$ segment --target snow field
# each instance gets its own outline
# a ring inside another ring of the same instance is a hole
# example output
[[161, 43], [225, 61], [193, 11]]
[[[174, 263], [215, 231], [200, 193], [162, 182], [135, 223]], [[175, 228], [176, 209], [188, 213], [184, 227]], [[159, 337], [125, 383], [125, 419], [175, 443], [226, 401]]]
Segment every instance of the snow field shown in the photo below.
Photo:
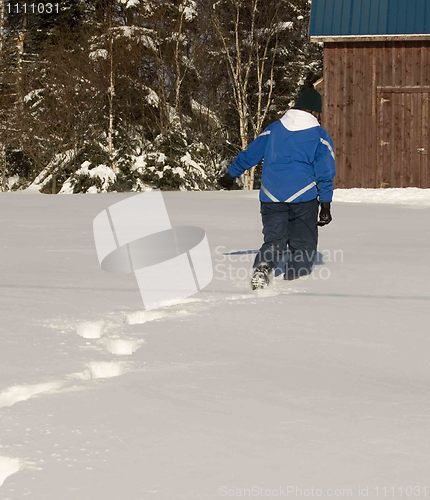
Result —
[[[242, 252], [242, 260], [232, 254], [222, 260], [224, 268], [244, 271], [243, 278], [221, 279], [219, 272], [209, 287], [188, 301], [145, 312], [133, 277], [100, 272], [91, 235], [92, 216], [126, 195], [64, 196], [17, 195], [0, 197], [0, 220], [3, 230], [1, 272], [0, 376], [0, 457], [1, 499], [70, 500], [148, 500], [219, 499], [235, 488], [292, 486], [303, 487], [352, 487], [350, 498], [359, 499], [358, 488], [370, 488], [369, 498], [376, 500], [374, 486], [407, 487], [427, 484], [429, 467], [428, 364], [429, 240], [427, 207], [346, 203], [333, 203], [334, 223], [320, 232], [321, 267], [328, 271], [327, 279], [312, 277], [294, 282], [274, 281], [272, 289], [251, 294], [246, 273], [262, 237], [256, 194], [238, 193], [166, 193], [173, 224], [190, 224], [205, 228], [216, 261], [221, 246], [224, 254]], [[339, 248], [345, 253], [342, 261], [324, 257]], [[45, 226], [53, 229], [40, 238]]]
[[349, 189], [336, 189], [334, 192], [334, 202], [359, 203], [368, 203], [387, 204], [402, 205], [420, 207], [430, 207], [430, 189], [412, 188], [398, 188], [376, 189], [353, 188]]
[[[58, 380], [36, 384], [28, 384], [12, 386], [5, 389], [0, 393], [0, 408], [9, 407], [34, 397], [49, 393], [58, 392], [67, 384], [67, 380], [80, 380], [85, 381], [90, 380], [117, 377], [127, 372], [131, 365], [123, 362], [109, 361], [95, 361], [88, 362], [86, 368], [81, 372], [66, 374], [64, 380]], [[132, 356], [147, 341], [143, 339], [124, 338], [117, 334], [102, 338], [105, 331], [109, 328], [104, 320], [86, 321], [78, 323], [75, 330], [78, 336], [85, 339], [98, 340], [96, 343], [86, 342], [85, 346], [93, 346], [97, 348], [102, 348], [114, 356]], [[176, 315], [170, 311], [151, 311], [139, 310], [124, 314], [129, 325], [141, 324], [170, 317]], [[175, 313], [179, 316], [187, 315], [188, 311], [180, 310]]]
[[[121, 322], [127, 325], [142, 325], [154, 321], [174, 318], [178, 316], [185, 316], [192, 313], [184, 309], [174, 310], [165, 309], [148, 311], [140, 310], [119, 314], [117, 321], [108, 322], [102, 319], [93, 321], [83, 321], [78, 323], [74, 329], [77, 336], [90, 341], [85, 343], [85, 347], [94, 347], [98, 349], [102, 349], [116, 357], [130, 357], [140, 349], [147, 341], [143, 338], [128, 338], [115, 331], [123, 329]], [[40, 397], [46, 394], [53, 394], [75, 389], [77, 383], [86, 383], [93, 381], [118, 377], [125, 374], [133, 369], [133, 364], [129, 362], [110, 360], [112, 361], [101, 361], [95, 360], [87, 363], [86, 367], [80, 372], [66, 374], [62, 380], [58, 380], [35, 384], [27, 384], [11, 386], [0, 392], [0, 408], [10, 407], [36, 397]], [[0, 487], [8, 477], [26, 468], [25, 462], [21, 459], [0, 456]], [[47, 322], [51, 327], [60, 323], [56, 320]], [[199, 302], [195, 300], [184, 300], [184, 303]], [[69, 326], [68, 330], [74, 331]]]

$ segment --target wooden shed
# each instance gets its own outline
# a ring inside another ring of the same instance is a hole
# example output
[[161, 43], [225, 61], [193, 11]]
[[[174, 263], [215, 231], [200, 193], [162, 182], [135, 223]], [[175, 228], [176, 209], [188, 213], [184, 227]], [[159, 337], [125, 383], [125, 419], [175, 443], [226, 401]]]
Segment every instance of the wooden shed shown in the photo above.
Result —
[[430, 187], [430, 0], [312, 0], [310, 35], [312, 41], [324, 43], [324, 65], [323, 88], [324, 101], [323, 124], [331, 134], [335, 142], [338, 170], [337, 187]]

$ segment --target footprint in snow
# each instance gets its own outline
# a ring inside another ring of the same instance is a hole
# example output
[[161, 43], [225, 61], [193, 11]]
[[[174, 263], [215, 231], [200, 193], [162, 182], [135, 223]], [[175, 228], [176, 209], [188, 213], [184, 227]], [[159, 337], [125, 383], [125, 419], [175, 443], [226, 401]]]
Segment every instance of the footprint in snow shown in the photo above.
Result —
[[93, 361], [88, 363], [86, 368], [83, 371], [75, 373], [69, 375], [68, 378], [74, 380], [87, 381], [97, 379], [104, 379], [117, 377], [124, 374], [130, 370], [131, 366], [130, 364], [121, 362], [103, 361]]
[[129, 365], [119, 362], [97, 361], [93, 361], [88, 364], [88, 369], [91, 375], [91, 379], [96, 379], [111, 378], [119, 376], [124, 374], [128, 369]]
[[64, 386], [65, 382], [63, 381], [55, 381], [51, 382], [35, 384], [19, 385], [12, 386], [0, 392], [0, 408], [12, 406], [19, 402], [25, 401], [39, 395], [58, 391]]
[[125, 322], [130, 325], [143, 324], [147, 322], [154, 321], [164, 318], [168, 315], [168, 311], [153, 311], [141, 310], [127, 313], [125, 317]]
[[[139, 349], [144, 342], [143, 339], [120, 338], [119, 335], [114, 335], [110, 337], [104, 337], [107, 326], [103, 320], [98, 321], [87, 321], [79, 323], [76, 328], [76, 333], [81, 337], [88, 340], [99, 340], [98, 345], [103, 347], [112, 354], [118, 356], [124, 356], [131, 355]], [[163, 316], [151, 313], [144, 322], [157, 319]], [[137, 317], [132, 318], [132, 324], [141, 323], [140, 318], [136, 316]]]
[[182, 316], [186, 316], [190, 314], [187, 310], [179, 310], [175, 311], [163, 310], [140, 310], [125, 314], [125, 322], [130, 325], [142, 324], [153, 321], [159, 320], [164, 318]]
[[7, 478], [12, 475], [18, 472], [23, 466], [20, 460], [16, 458], [12, 458], [8, 457], [0, 456], [0, 488]]
[[82, 322], [77, 325], [76, 332], [80, 337], [87, 339], [99, 339], [103, 336], [105, 324], [101, 319], [100, 321], [88, 321]]
[[[123, 374], [129, 371], [131, 365], [122, 362], [100, 361], [94, 361], [87, 364], [87, 367], [81, 372], [66, 375], [65, 379], [43, 383], [35, 384], [31, 384], [15, 385], [5, 389], [0, 392], [0, 409], [13, 406], [18, 403], [23, 402], [38, 396], [51, 393], [57, 393], [67, 389], [68, 382], [71, 380], [79, 380], [83, 381], [95, 379], [112, 378]], [[128, 349], [124, 346], [119, 348], [125, 352]], [[128, 346], [129, 351], [133, 349], [133, 346]]]
[[122, 338], [118, 337], [111, 337], [109, 338], [103, 339], [102, 343], [108, 352], [115, 355], [120, 356], [129, 356], [135, 353], [141, 346], [146, 341], [142, 339], [137, 340], [135, 339]]

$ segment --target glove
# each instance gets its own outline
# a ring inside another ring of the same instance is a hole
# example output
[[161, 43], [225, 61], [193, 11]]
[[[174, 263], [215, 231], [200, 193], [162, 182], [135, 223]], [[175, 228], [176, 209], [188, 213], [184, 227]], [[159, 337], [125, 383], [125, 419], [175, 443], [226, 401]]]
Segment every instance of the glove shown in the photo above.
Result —
[[331, 205], [330, 203], [326, 203], [322, 202], [324, 203], [320, 203], [320, 210], [319, 215], [318, 226], [324, 226], [328, 224], [332, 221], [331, 210], [330, 211]]
[[223, 188], [229, 190], [233, 189], [237, 186], [235, 180], [235, 178], [231, 176], [227, 173], [226, 172], [223, 176], [218, 179], [218, 185]]

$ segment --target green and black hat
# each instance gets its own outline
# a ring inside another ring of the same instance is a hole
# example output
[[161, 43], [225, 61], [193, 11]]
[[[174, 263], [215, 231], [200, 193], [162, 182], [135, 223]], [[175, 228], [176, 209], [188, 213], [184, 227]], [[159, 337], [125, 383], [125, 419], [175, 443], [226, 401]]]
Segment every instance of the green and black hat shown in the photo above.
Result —
[[313, 85], [307, 84], [299, 92], [295, 102], [294, 109], [305, 110], [320, 113], [322, 112], [322, 97], [318, 91], [316, 91]]

